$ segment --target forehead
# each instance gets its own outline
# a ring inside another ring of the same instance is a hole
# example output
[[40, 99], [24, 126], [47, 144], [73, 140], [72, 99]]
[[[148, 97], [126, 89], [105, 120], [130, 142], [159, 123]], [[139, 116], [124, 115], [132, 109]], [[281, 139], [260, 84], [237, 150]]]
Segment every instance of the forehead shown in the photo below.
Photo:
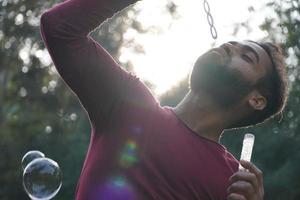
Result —
[[264, 48], [263, 48], [258, 44], [254, 42], [248, 41], [243, 41], [240, 43], [245, 44], [250, 46], [258, 53], [259, 59], [258, 65], [259, 65], [265, 68], [270, 71], [271, 69], [272, 71], [272, 63], [271, 59], [269, 55]]

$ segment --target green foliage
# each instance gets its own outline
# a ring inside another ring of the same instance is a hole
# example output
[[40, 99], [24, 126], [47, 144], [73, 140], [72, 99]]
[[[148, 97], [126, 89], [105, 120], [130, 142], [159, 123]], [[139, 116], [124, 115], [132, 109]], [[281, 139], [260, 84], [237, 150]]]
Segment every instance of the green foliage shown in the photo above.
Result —
[[[59, 163], [63, 172], [63, 186], [55, 199], [74, 199], [74, 192], [81, 169], [89, 140], [90, 126], [87, 115], [74, 95], [60, 78], [54, 69], [53, 63], [47, 57], [44, 45], [39, 32], [39, 23], [40, 15], [59, 1], [40, 1], [0, 0], [0, 114], [0, 196], [0, 200], [28, 199], [22, 187], [22, 175], [20, 163], [22, 156], [29, 150], [38, 149]], [[253, 156], [253, 161], [264, 173], [266, 199], [279, 200], [293, 200], [300, 199], [300, 174], [298, 170], [300, 166], [299, 127], [300, 77], [299, 71], [300, 47], [300, 13], [299, 2], [295, 0], [284, 1], [276, 0], [265, 5], [276, 13], [276, 18], [266, 18], [261, 28], [269, 33], [269, 39], [282, 44], [288, 55], [287, 61], [291, 83], [289, 100], [280, 123], [275, 119], [262, 125], [245, 130], [237, 130], [225, 132], [221, 142], [238, 158], [241, 149], [242, 133], [252, 132], [257, 136]], [[129, 15], [125, 12], [121, 13], [92, 33], [93, 37], [100, 42], [117, 60], [120, 56], [119, 49], [122, 44], [128, 45], [128, 40], [124, 42], [123, 33], [130, 27], [142, 33], [147, 32], [139, 22], [132, 17], [140, 11], [130, 8], [134, 15]], [[161, 97], [161, 105], [175, 106], [187, 92], [188, 88], [187, 77], [180, 84]], [[171, 15], [176, 14], [176, 6], [171, 3], [167, 6]], [[131, 70], [131, 63], [125, 63], [126, 69]], [[137, 45], [137, 50], [142, 51], [138, 44], [130, 43], [129, 45]]]
[[[41, 14], [60, 1], [40, 1], [0, 0], [0, 71], [0, 153], [0, 200], [29, 199], [22, 188], [22, 180], [21, 161], [22, 157], [27, 151], [37, 149], [58, 162], [63, 172], [63, 186], [55, 199], [74, 199], [75, 190], [89, 142], [90, 128], [88, 117], [76, 97], [58, 75], [49, 56], [41, 38], [39, 26]], [[117, 13], [117, 15], [91, 34], [97, 40], [117, 59], [119, 55], [119, 50], [124, 41], [123, 34], [127, 28], [133, 26], [138, 31], [143, 31], [140, 24], [132, 18], [128, 17], [127, 12]], [[127, 8], [135, 14], [136, 10], [132, 8]]]
[[[300, 138], [300, 111], [299, 107], [300, 99], [300, 75], [299, 71], [300, 53], [300, 5], [298, 0], [284, 1], [280, 0], [276, 0], [266, 4], [266, 9], [274, 12], [273, 17], [267, 17], [261, 27], [261, 29], [269, 33], [267, 40], [281, 44], [287, 55], [286, 63], [288, 68], [288, 74], [290, 82], [290, 93], [288, 103], [283, 113], [282, 119], [274, 118], [263, 124], [246, 129], [233, 130], [227, 131], [223, 134], [221, 141], [234, 156], [239, 159], [242, 146], [243, 135], [248, 132], [254, 133], [256, 137], [253, 153], [252, 160], [264, 173], [265, 199], [280, 200], [296, 200], [300, 199], [300, 148], [299, 144]], [[187, 91], [188, 86], [187, 79], [161, 97], [161, 105], [175, 106], [181, 99]], [[234, 35], [239, 29], [239, 27], [235, 27]], [[241, 27], [245, 23], [241, 23]]]
[[300, 48], [300, 10], [299, 1], [295, 0], [289, 1], [276, 0], [266, 4], [266, 9], [272, 10], [276, 14], [272, 17], [267, 17], [261, 27], [261, 29], [270, 33], [267, 39], [276, 43], [281, 44], [287, 55], [286, 63], [287, 65], [290, 84], [290, 93], [287, 106], [284, 111], [282, 120], [278, 119], [273, 119], [263, 125], [257, 126], [247, 130], [241, 130], [229, 131], [225, 133], [222, 141], [238, 159], [240, 155], [242, 136], [237, 136], [237, 132], [241, 133], [252, 132], [256, 135], [256, 141], [253, 156], [253, 161], [257, 166], [261, 168], [264, 173], [265, 191], [265, 199], [280, 200], [295, 200], [300, 199], [300, 173], [298, 169], [300, 168], [300, 149], [299, 144], [300, 137], [299, 133], [300, 129], [300, 112], [299, 105], [300, 97], [299, 93], [300, 89], [300, 76], [299, 72]]
[[[61, 1], [55, 0], [51, 1], [15, 0], [0, 0], [0, 109], [0, 186], [0, 200], [29, 199], [23, 190], [22, 183], [21, 158], [27, 151], [36, 149], [41, 151], [59, 163], [63, 173], [63, 184], [61, 190], [54, 199], [61, 199], [65, 200], [74, 199], [75, 190], [89, 143], [90, 129], [90, 124], [87, 114], [74, 94], [67, 86], [57, 73], [41, 38], [40, 31], [40, 18], [41, 14]], [[149, 30], [134, 18], [139, 11], [133, 7], [129, 7], [123, 12], [117, 13], [114, 17], [93, 31], [90, 35], [101, 44], [118, 61], [120, 54], [120, 46], [125, 45], [131, 45], [138, 53], [144, 49], [133, 41], [126, 41], [122, 35], [129, 27], [140, 33], [145, 33]], [[172, 17], [176, 15], [176, 6], [169, 3], [166, 7]], [[132, 70], [131, 62], [121, 64], [128, 70]]]
[[0, 57], [0, 131], [0, 157], [1, 161], [0, 168], [1, 173], [0, 178], [1, 189], [0, 190], [0, 199], [6, 200], [17, 199], [28, 199], [22, 187], [22, 174], [20, 163], [23, 155], [28, 151], [34, 149], [38, 149], [59, 163], [63, 171], [64, 175], [63, 193], [59, 194], [58, 198], [69, 199], [73, 199], [77, 178], [80, 173], [81, 167], [88, 142], [88, 138], [89, 128], [86, 116], [75, 97], [66, 87], [57, 74], [53, 72], [53, 67], [50, 63], [46, 64], [43, 60], [44, 45], [41, 39], [39, 29], [39, 20], [40, 14], [44, 11], [46, 6], [51, 6], [43, 2], [31, 1], [0, 1], [1, 6]]
[[159, 97], [161, 106], [166, 106], [175, 107], [182, 99], [187, 93], [189, 90], [189, 76], [186, 77], [186, 78], [179, 82], [176, 86], [172, 88], [168, 91]]

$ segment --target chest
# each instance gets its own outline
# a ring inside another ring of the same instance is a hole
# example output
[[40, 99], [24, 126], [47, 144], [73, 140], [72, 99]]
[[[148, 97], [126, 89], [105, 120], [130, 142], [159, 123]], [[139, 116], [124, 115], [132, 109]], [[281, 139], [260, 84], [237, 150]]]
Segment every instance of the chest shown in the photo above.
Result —
[[[158, 187], [171, 188], [169, 189], [175, 191], [179, 194], [183, 194], [183, 196], [194, 194], [195, 199], [199, 199], [203, 198], [208, 199], [225, 199], [227, 194], [226, 190], [229, 184], [228, 179], [234, 172], [234, 165], [232, 161], [227, 159], [221, 152], [215, 149], [214, 145], [198, 142], [190, 141], [189, 139], [172, 137], [170, 133], [160, 132], [161, 135], [149, 140], [146, 146], [145, 152], [141, 159], [143, 171], [147, 171], [152, 182]], [[196, 195], [202, 195], [201, 198]], [[162, 136], [166, 133], [167, 136]]]

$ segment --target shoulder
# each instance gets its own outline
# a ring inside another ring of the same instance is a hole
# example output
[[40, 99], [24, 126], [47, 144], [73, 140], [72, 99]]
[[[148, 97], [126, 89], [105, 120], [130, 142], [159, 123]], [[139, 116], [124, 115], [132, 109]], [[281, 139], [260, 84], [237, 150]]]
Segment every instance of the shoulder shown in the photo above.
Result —
[[124, 86], [124, 94], [123, 92], [124, 97], [123, 99], [125, 104], [129, 104], [126, 106], [142, 108], [149, 110], [156, 111], [160, 108], [159, 101], [158, 101], [156, 96], [146, 84], [140, 80], [140, 78], [130, 73], [130, 76], [128, 76], [128, 81], [126, 86]]

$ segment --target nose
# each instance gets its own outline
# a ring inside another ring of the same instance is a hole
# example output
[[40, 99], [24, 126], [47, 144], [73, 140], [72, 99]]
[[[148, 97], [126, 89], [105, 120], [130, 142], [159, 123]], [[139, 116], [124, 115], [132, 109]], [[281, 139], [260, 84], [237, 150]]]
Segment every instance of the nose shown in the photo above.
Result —
[[226, 44], [234, 45], [232, 46], [236, 46], [240, 43], [239, 42], [235, 41], [230, 41]]
[[243, 45], [244, 44], [239, 42], [233, 41], [229, 41], [228, 43], [224, 43], [229, 46], [233, 49], [238, 50], [240, 50]]
[[220, 46], [220, 47], [225, 50], [228, 56], [232, 56], [233, 52], [236, 47], [234, 45], [227, 43], [225, 43]]

